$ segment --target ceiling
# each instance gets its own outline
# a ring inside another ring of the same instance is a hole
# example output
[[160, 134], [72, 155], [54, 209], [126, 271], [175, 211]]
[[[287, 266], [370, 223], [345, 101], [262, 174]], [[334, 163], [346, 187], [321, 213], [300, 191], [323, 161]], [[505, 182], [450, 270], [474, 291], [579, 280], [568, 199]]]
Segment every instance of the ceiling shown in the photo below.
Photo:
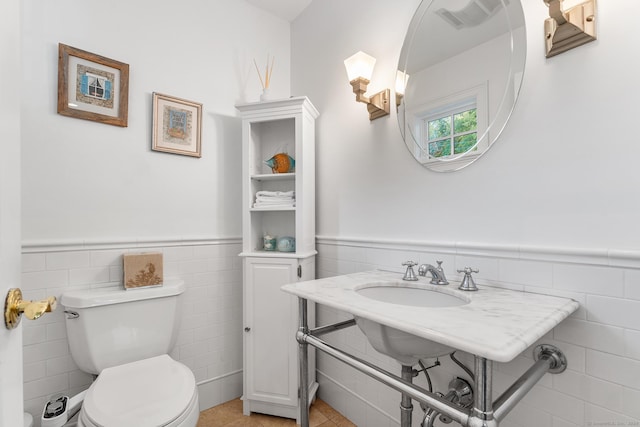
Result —
[[261, 9], [262, 9], [290, 22], [294, 20], [306, 7], [308, 7], [312, 0], [245, 0], [248, 2]]

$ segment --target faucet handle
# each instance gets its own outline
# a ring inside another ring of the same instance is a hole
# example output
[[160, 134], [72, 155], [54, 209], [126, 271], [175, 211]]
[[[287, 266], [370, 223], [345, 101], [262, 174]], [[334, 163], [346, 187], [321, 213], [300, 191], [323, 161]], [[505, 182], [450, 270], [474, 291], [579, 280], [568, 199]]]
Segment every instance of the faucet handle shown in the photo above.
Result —
[[465, 274], [461, 283], [458, 289], [465, 291], [477, 291], [478, 289], [472, 276], [472, 273], [478, 273], [479, 271], [478, 269], [474, 269], [470, 267], [466, 267], [461, 270], [457, 270], [458, 273], [463, 273]]
[[413, 267], [417, 265], [417, 263], [413, 261], [409, 260], [410, 261], [403, 262], [402, 265], [406, 267], [406, 271], [403, 280], [408, 281], [417, 281], [418, 279], [415, 274]]

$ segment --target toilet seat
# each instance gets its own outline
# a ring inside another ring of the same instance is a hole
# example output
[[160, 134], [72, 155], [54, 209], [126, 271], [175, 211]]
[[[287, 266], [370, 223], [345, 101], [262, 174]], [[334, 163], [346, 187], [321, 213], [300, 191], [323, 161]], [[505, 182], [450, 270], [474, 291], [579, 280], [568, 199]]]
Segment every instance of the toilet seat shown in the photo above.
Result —
[[84, 400], [80, 416], [80, 425], [95, 427], [154, 427], [195, 426], [198, 415], [198, 396], [194, 376], [190, 369], [166, 355], [164, 355], [104, 369], [88, 390]]

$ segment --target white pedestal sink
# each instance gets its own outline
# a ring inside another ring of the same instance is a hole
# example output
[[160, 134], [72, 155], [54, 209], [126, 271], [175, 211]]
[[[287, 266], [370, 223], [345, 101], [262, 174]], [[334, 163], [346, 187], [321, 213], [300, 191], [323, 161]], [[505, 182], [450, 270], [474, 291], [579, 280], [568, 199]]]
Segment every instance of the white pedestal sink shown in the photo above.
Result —
[[[395, 359], [404, 365], [414, 366], [421, 359], [443, 356], [452, 353], [455, 349], [443, 344], [419, 337], [359, 316], [355, 316], [356, 323], [365, 335], [372, 346], [377, 351]], [[359, 295], [374, 300], [391, 304], [416, 307], [443, 308], [461, 306], [469, 303], [469, 301], [453, 295], [422, 287], [413, 286], [407, 282], [383, 282], [369, 284], [354, 290]]]

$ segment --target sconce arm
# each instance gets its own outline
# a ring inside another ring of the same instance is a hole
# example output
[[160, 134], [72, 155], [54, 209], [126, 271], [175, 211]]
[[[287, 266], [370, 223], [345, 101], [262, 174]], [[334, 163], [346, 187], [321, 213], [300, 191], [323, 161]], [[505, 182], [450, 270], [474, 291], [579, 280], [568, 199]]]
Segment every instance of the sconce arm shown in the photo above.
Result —
[[551, 19], [555, 20], [558, 25], [561, 25], [567, 22], [567, 21], [563, 12], [562, 7], [563, 0], [550, 0], [544, 2], [548, 3], [549, 10], [549, 15]]
[[367, 87], [370, 81], [361, 77], [359, 77], [349, 82], [353, 88], [353, 92], [356, 96], [356, 101], [369, 104], [370, 98], [364, 95], [367, 89]]
[[370, 81], [364, 78], [360, 77], [350, 81], [350, 83], [356, 96], [356, 101], [367, 104], [370, 120], [373, 120], [389, 114], [390, 110], [390, 89], [385, 89], [369, 97], [364, 95], [366, 93], [367, 87]]

